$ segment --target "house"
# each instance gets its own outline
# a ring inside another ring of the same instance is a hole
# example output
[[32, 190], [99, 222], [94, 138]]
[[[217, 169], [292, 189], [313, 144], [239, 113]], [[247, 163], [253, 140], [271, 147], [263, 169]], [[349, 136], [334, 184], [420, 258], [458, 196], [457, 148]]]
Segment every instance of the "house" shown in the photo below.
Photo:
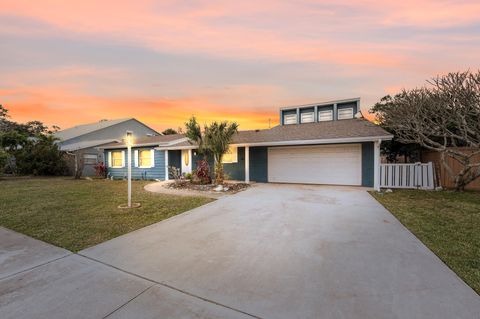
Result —
[[133, 118], [124, 118], [126, 119], [104, 120], [94, 123], [80, 125], [57, 132], [55, 136], [58, 140], [60, 150], [68, 152], [72, 152], [82, 150], [84, 161], [84, 168], [83, 175], [87, 176], [91, 176], [95, 175], [95, 171], [94, 166], [98, 163], [105, 162], [103, 151], [99, 151], [99, 147], [117, 141], [121, 141], [127, 130], [132, 131], [137, 137], [146, 136], [152, 136], [159, 135], [158, 132], [137, 120]]
[[[378, 188], [378, 175], [380, 160], [380, 145], [383, 140], [390, 140], [393, 136], [378, 126], [362, 118], [359, 112], [360, 98], [351, 99], [280, 108], [280, 125], [270, 129], [239, 131], [233, 139], [229, 153], [224, 156], [224, 171], [232, 179], [245, 181], [345, 185], [352, 185]], [[132, 173], [134, 178], [158, 179], [163, 180], [169, 179], [167, 166], [174, 166], [180, 169], [183, 174], [195, 170], [197, 161], [201, 158], [197, 151], [197, 146], [191, 143], [182, 134], [181, 135], [157, 136], [137, 139], [132, 150], [134, 162]], [[124, 178], [126, 174], [126, 156], [125, 145], [121, 143], [114, 143], [103, 147], [108, 158], [108, 172], [114, 178]]]

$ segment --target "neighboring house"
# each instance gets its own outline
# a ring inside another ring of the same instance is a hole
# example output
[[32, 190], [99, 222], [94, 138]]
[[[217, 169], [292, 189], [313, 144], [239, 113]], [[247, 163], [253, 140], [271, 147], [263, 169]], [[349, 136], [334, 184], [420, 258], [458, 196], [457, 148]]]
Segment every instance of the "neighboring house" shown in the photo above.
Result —
[[55, 133], [55, 137], [59, 139], [59, 144], [60, 150], [68, 152], [74, 152], [81, 149], [84, 157], [84, 168], [83, 175], [87, 176], [91, 176], [95, 175], [95, 171], [94, 166], [98, 163], [105, 162], [103, 151], [99, 151], [99, 147], [116, 141], [121, 141], [125, 136], [127, 130], [132, 132], [137, 136], [150, 136], [159, 135], [159, 133], [141, 122], [133, 118], [125, 118], [127, 119], [108, 120], [104, 120], [94, 123], [80, 125], [67, 129]]
[[[345, 185], [365, 186], [378, 188], [378, 175], [380, 160], [380, 144], [382, 140], [390, 140], [393, 136], [378, 126], [360, 117], [359, 108], [360, 99], [353, 99], [280, 108], [280, 125], [270, 129], [241, 131], [236, 134], [230, 147], [230, 152], [224, 156], [224, 171], [232, 179], [245, 181]], [[163, 180], [168, 179], [168, 165], [180, 168], [182, 173], [188, 173], [195, 170], [197, 161], [202, 158], [197, 151], [197, 146], [192, 144], [182, 135], [171, 135], [138, 139], [134, 142], [133, 155], [133, 178], [158, 179]], [[125, 145], [121, 143], [114, 143], [103, 147], [108, 158], [108, 168], [110, 176], [123, 179], [126, 175], [126, 156]]]

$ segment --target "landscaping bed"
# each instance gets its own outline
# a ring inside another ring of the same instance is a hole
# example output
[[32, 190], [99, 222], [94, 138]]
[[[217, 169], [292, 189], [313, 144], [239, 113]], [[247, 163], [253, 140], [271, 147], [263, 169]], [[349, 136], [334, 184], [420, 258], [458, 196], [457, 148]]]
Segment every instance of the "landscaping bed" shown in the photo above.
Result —
[[188, 180], [179, 180], [164, 184], [164, 187], [168, 189], [183, 190], [188, 190], [204, 192], [208, 192], [229, 193], [233, 194], [246, 189], [251, 186], [249, 184], [240, 182], [225, 182], [221, 185], [209, 184], [203, 184], [193, 183]]
[[431, 191], [411, 190], [395, 190], [390, 193], [384, 193], [370, 192], [374, 197], [384, 206], [405, 226], [479, 294], [480, 292], [480, 192]]

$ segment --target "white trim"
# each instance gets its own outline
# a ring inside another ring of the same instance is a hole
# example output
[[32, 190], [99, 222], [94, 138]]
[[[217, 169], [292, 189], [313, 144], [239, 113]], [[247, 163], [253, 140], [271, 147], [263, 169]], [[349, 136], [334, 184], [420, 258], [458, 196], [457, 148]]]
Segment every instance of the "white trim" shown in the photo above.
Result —
[[309, 107], [320, 106], [328, 105], [337, 103], [337, 104], [341, 103], [354, 102], [358, 102], [361, 100], [359, 96], [355, 98], [338, 100], [327, 101], [323, 102], [306, 104], [300, 105], [296, 105], [281, 107], [280, 109], [281, 111], [286, 110], [294, 109], [299, 108]]
[[151, 164], [150, 168], [156, 167], [155, 166], [155, 151], [154, 149], [150, 149]]
[[199, 147], [195, 145], [190, 145], [192, 146], [182, 146], [174, 147], [176, 146], [171, 147], [161, 146], [154, 148], [157, 150], [191, 150], [196, 149]]
[[122, 166], [120, 167], [124, 168], [126, 164], [125, 157], [125, 152], [124, 150], [120, 152], [122, 152]]
[[[188, 138], [180, 138], [182, 139], [178, 139], [168, 142], [156, 142], [144, 143], [136, 144], [132, 145], [132, 147], [136, 147], [153, 146], [157, 146], [162, 147], [169, 146], [188, 141]], [[102, 147], [97, 147], [100, 149], [110, 149], [123, 148], [127, 146], [125, 145], [120, 143], [119, 145], [115, 145]]]
[[250, 181], [249, 175], [250, 171], [249, 169], [250, 165], [249, 160], [250, 162], [249, 155], [249, 148], [247, 145], [245, 148], [245, 182], [247, 183], [251, 182]]
[[378, 140], [374, 142], [374, 188], [376, 191], [380, 191], [380, 149], [381, 139], [378, 139]]
[[108, 157], [108, 161], [107, 164], [108, 162], [108, 167], [112, 167], [112, 151], [109, 151], [107, 157]]
[[134, 150], [134, 167], [139, 167], [139, 150]]
[[165, 180], [168, 181], [169, 179], [168, 162], [169, 161], [168, 154], [168, 150], [166, 150], [164, 151], [165, 157]]
[[393, 137], [393, 135], [386, 135], [388, 136], [365, 137], [342, 138], [332, 139], [326, 139], [304, 140], [292, 140], [272, 142], [243, 143], [235, 144], [230, 145], [240, 147], [249, 146], [282, 146], [297, 145], [320, 144], [330, 144], [345, 143], [368, 142], [374, 142], [380, 140], [378, 139], [385, 140], [391, 140]]

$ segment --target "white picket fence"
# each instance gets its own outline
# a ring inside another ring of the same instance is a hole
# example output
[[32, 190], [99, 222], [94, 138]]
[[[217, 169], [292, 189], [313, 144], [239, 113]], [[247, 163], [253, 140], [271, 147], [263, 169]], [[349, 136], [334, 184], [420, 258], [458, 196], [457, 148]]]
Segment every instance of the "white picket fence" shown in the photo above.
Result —
[[434, 168], [432, 162], [426, 163], [402, 164], [380, 164], [380, 188], [399, 188], [422, 189], [435, 189], [435, 181]]

